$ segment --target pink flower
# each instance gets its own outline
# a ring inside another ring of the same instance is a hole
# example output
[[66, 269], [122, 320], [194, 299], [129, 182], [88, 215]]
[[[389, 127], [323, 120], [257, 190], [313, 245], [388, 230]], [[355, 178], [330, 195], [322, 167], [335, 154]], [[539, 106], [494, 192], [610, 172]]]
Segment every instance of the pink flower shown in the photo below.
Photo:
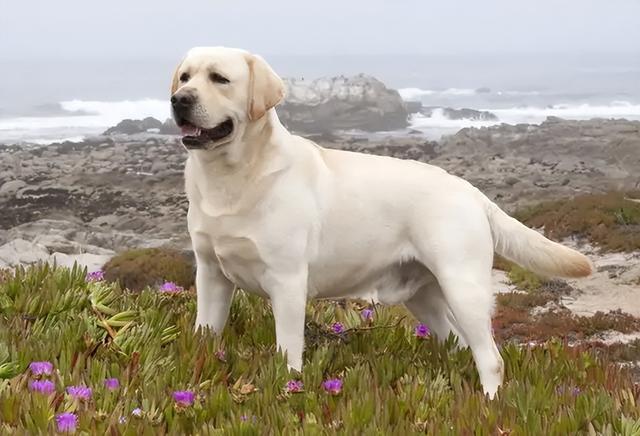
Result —
[[372, 309], [368, 308], [361, 310], [361, 314], [362, 318], [366, 321], [369, 321], [373, 319], [374, 312]]
[[56, 421], [58, 432], [66, 433], [65, 432], [71, 433], [75, 432], [77, 426], [78, 420], [77, 416], [73, 413], [63, 413], [56, 416]]
[[30, 363], [29, 368], [31, 370], [32, 374], [37, 376], [44, 375], [51, 375], [53, 368], [53, 363], [46, 361], [36, 361]]
[[55, 392], [55, 387], [54, 383], [48, 380], [34, 380], [28, 385], [31, 391], [48, 395]]
[[104, 381], [105, 386], [108, 390], [113, 391], [119, 389], [120, 385], [119, 380], [116, 378], [109, 378]]
[[421, 323], [419, 323], [415, 328], [415, 336], [419, 338], [425, 338], [429, 336], [430, 332], [429, 328], [425, 325]]
[[302, 381], [296, 380], [291, 380], [286, 383], [285, 387], [285, 391], [291, 393], [298, 393], [303, 392], [304, 388]]
[[177, 285], [176, 283], [172, 282], [165, 282], [159, 287], [159, 291], [165, 293], [178, 293], [183, 291], [183, 288]]
[[344, 328], [343, 324], [339, 322], [334, 322], [331, 327], [332, 331], [336, 334], [340, 334], [344, 332]]
[[91, 399], [92, 394], [92, 390], [88, 387], [83, 385], [79, 385], [77, 386], [69, 386], [66, 390], [69, 395], [73, 398], [79, 400], [83, 400], [87, 401]]
[[323, 382], [322, 386], [324, 390], [331, 394], [336, 395], [340, 393], [342, 389], [343, 383], [341, 379], [330, 379]]
[[90, 282], [99, 282], [104, 280], [104, 271], [100, 270], [99, 270], [87, 274], [85, 280], [85, 281]]
[[173, 397], [177, 405], [184, 407], [190, 406], [194, 403], [195, 399], [195, 394], [190, 391], [176, 391], [173, 393]]

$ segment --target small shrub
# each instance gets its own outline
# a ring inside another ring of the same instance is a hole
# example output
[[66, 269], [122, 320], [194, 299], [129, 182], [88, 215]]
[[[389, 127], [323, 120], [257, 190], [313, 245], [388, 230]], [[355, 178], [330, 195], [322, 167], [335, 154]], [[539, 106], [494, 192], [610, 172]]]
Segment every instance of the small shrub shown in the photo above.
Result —
[[135, 291], [139, 291], [149, 286], [157, 286], [165, 281], [173, 282], [186, 289], [194, 285], [195, 271], [193, 263], [183, 254], [176, 250], [164, 248], [153, 248], [149, 249], [136, 249], [123, 252], [117, 255], [104, 265], [105, 280], [109, 282], [116, 282], [123, 288]]
[[510, 292], [508, 293], [503, 293], [496, 295], [496, 300], [499, 305], [519, 310], [528, 310], [545, 305], [551, 301], [557, 301], [556, 297], [550, 293], [546, 292]]
[[591, 194], [578, 196], [570, 200], [552, 201], [542, 203], [516, 212], [513, 216], [532, 228], [543, 228], [546, 235], [554, 239], [560, 239], [574, 235], [588, 238], [593, 243], [608, 251], [631, 251], [640, 249], [640, 204], [626, 199], [640, 197], [640, 192], [625, 193], [621, 192], [612, 192], [604, 194]]
[[507, 272], [511, 270], [511, 269], [515, 264], [509, 260], [497, 254], [494, 255], [493, 269], [494, 269]]
[[511, 282], [519, 289], [525, 291], [532, 291], [539, 290], [542, 286], [545, 281], [544, 279], [536, 274], [529, 271], [519, 266], [514, 264], [508, 272], [507, 275]]

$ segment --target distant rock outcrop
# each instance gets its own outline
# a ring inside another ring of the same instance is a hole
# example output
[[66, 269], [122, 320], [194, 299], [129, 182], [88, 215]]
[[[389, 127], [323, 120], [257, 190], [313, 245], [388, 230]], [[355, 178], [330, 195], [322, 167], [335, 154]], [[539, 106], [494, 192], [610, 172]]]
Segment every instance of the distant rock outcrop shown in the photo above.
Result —
[[158, 129], [159, 132], [163, 127], [163, 123], [152, 117], [148, 117], [142, 120], [138, 120], [126, 119], [118, 123], [117, 125], [106, 130], [102, 135], [126, 134], [128, 135], [147, 132], [151, 129]]
[[[328, 133], [347, 130], [359, 130], [372, 132], [396, 130], [408, 127], [409, 110], [397, 91], [386, 87], [383, 83], [373, 77], [362, 74], [351, 77], [343, 77], [323, 78], [308, 82], [292, 79], [285, 79], [286, 94], [285, 101], [277, 107], [279, 118], [288, 128], [299, 133], [308, 134]], [[131, 135], [149, 132], [170, 135], [180, 135], [180, 130], [172, 119], [167, 119], [164, 123], [151, 117], [140, 120], [126, 119], [105, 131], [102, 135]], [[414, 104], [411, 112], [417, 112], [421, 108]]]
[[323, 78], [308, 82], [292, 79], [285, 79], [286, 99], [277, 109], [281, 121], [291, 130], [306, 133], [321, 133], [342, 130], [384, 131], [402, 129], [408, 126], [408, 112], [405, 104], [397, 91], [388, 88], [381, 82], [373, 77], [362, 74], [351, 77], [342, 76], [330, 78]]

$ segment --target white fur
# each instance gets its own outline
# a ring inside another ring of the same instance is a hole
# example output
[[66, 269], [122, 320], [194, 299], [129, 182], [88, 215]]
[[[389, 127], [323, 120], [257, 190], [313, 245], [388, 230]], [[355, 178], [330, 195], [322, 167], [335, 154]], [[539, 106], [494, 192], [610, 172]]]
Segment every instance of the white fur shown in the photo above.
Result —
[[[241, 109], [253, 107], [251, 100], [273, 92], [275, 77], [254, 81], [270, 83], [270, 89], [251, 89], [251, 74], [274, 74], [270, 69], [254, 72], [244, 51], [220, 48], [201, 48], [189, 53], [177, 71], [190, 71], [193, 81], [174, 88], [176, 93], [186, 86], [195, 87], [201, 97], [206, 128], [231, 115], [236, 122], [236, 132], [229, 138], [204, 150], [190, 151], [185, 172], [189, 205], [188, 224], [197, 262], [197, 327], [208, 326], [218, 333], [224, 328], [235, 286], [271, 299], [273, 307], [278, 347], [287, 352], [290, 367], [301, 370], [303, 353], [305, 306], [308, 299], [354, 297], [374, 292], [382, 303], [403, 304], [442, 339], [452, 331], [471, 347], [484, 391], [493, 397], [502, 381], [503, 363], [491, 333], [491, 317], [494, 300], [491, 287], [491, 269], [495, 250], [546, 273], [572, 273], [566, 268], [555, 268], [556, 263], [566, 267], [566, 257], [586, 261], [581, 255], [546, 239], [507, 216], [473, 186], [439, 168], [419, 162], [327, 149], [288, 132], [280, 123], [274, 109], [267, 107], [266, 115], [254, 120]], [[197, 75], [213, 65], [228, 71], [231, 83], [219, 89]]]

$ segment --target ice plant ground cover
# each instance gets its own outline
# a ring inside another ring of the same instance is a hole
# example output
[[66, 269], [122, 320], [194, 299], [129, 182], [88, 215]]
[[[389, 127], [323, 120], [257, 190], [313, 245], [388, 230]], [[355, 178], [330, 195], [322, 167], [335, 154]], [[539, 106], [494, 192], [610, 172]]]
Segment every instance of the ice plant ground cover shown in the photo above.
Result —
[[[0, 434], [52, 434], [58, 430], [87, 434], [265, 434], [270, 433], [303, 434], [488, 434], [638, 434], [640, 430], [640, 390], [626, 371], [593, 351], [570, 347], [555, 339], [532, 348], [502, 339], [501, 352], [505, 360], [506, 380], [495, 401], [483, 397], [469, 350], [457, 351], [452, 340], [438, 345], [434, 336], [416, 337], [416, 323], [402, 308], [375, 307], [375, 317], [362, 317], [362, 309], [373, 307], [367, 302], [316, 302], [309, 306], [307, 316], [305, 367], [302, 374], [289, 374], [283, 356], [275, 353], [273, 319], [268, 302], [241, 292], [235, 297], [228, 326], [223, 336], [194, 332], [195, 296], [192, 290], [176, 293], [159, 292], [157, 287], [133, 293], [101, 281], [86, 281], [86, 270], [52, 269], [46, 266], [0, 275]], [[340, 322], [345, 332], [335, 335], [333, 324]], [[76, 386], [89, 393], [78, 398]]]

